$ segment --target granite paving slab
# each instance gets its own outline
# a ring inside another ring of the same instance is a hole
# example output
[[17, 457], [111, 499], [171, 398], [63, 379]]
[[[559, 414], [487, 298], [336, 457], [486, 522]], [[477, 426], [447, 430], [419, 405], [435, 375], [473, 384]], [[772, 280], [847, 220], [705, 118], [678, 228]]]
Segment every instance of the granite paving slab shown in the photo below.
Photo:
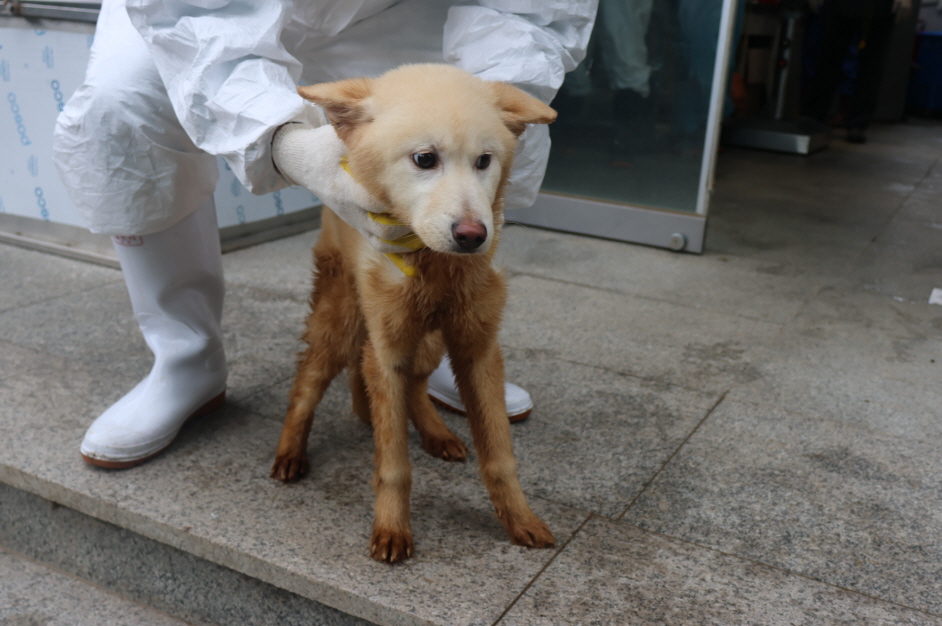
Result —
[[[22, 347], [85, 362], [90, 366], [108, 370], [114, 375], [135, 382], [147, 374], [154, 362], [135, 321], [124, 283], [120, 282], [0, 313], [0, 326], [5, 340]], [[300, 346], [299, 340], [307, 310], [306, 300], [292, 295], [275, 295], [258, 287], [234, 284], [227, 287], [222, 326], [229, 370], [229, 394], [248, 395], [269, 380], [279, 381], [293, 374], [295, 358]]]
[[[862, 147], [833, 142], [830, 148], [807, 157], [782, 154], [764, 154], [758, 159], [755, 151], [732, 148], [724, 151], [719, 160], [705, 247], [712, 252], [740, 255], [772, 264], [784, 264], [812, 271], [838, 275], [852, 264], [925, 178], [938, 159], [937, 150], [914, 143], [887, 143], [879, 138], [891, 138], [893, 133], [875, 133], [873, 141]], [[942, 137], [942, 130], [934, 128], [923, 131], [936, 138]]]
[[[927, 303], [933, 288], [942, 288], [942, 217], [933, 222], [896, 216], [867, 249], [848, 274], [848, 279], [858, 281], [868, 290], [900, 300], [906, 300], [922, 304]], [[940, 195], [935, 200], [937, 214]]]
[[[918, 183], [901, 208], [899, 215], [912, 219], [922, 219], [929, 222], [938, 221], [938, 198], [942, 190], [942, 155], [938, 155], [938, 150], [936, 146], [936, 159], [926, 174]], [[933, 134], [937, 145], [942, 134]]]
[[797, 415], [781, 409], [726, 400], [716, 410], [622, 519], [651, 530], [794, 572], [820, 581], [942, 616], [942, 560], [942, 464], [938, 444], [894, 437], [846, 423]]
[[296, 370], [296, 356], [304, 346], [300, 340], [309, 307], [305, 298], [279, 297], [259, 288], [242, 285], [228, 285], [222, 322], [225, 348], [229, 370], [228, 385], [228, 395], [234, 399], [243, 398], [266, 386], [293, 376]]
[[86, 263], [79, 263], [49, 254], [7, 245], [0, 245], [0, 277], [0, 312], [83, 292], [105, 284], [123, 281], [121, 273], [113, 269]]
[[942, 618], [854, 593], [760, 564], [645, 531], [628, 524], [593, 517], [499, 623], [503, 625], [548, 626], [600, 624], [669, 624], [673, 626], [716, 625], [820, 626], [824, 624], [853, 626], [942, 625]]
[[[28, 305], [0, 313], [0, 326], [3, 330], [5, 340], [23, 347], [68, 359], [80, 360], [91, 367], [111, 370], [116, 375], [131, 372], [139, 379], [149, 371], [152, 360], [135, 322], [124, 282], [120, 280], [109, 284], [78, 293]], [[80, 262], [70, 261], [77, 265], [85, 265]]]
[[[698, 256], [532, 228], [510, 225], [503, 232], [496, 262], [507, 267], [513, 275], [523, 274], [599, 288], [620, 293], [657, 299], [689, 307], [776, 323], [786, 322], [814, 292], [821, 279], [816, 273], [782, 264], [771, 264], [731, 255], [710, 253]], [[726, 278], [722, 282], [715, 279], [720, 273]]]
[[[769, 190], [794, 189], [805, 190], [799, 201], [794, 204], [796, 210], [801, 210], [800, 205], [820, 199], [825, 201], [830, 193], [842, 194], [900, 189], [900, 185], [908, 187], [925, 178], [938, 165], [939, 149], [942, 144], [942, 130], [937, 125], [927, 126], [901, 124], [874, 128], [865, 145], [853, 145], [841, 140], [832, 141], [827, 149], [805, 157], [781, 153], [763, 152], [741, 148], [724, 149], [719, 156], [723, 188], [747, 189], [752, 192], [764, 193]], [[870, 204], [880, 199], [865, 193], [858, 193], [860, 203]], [[727, 177], [727, 174], [742, 174]]]
[[781, 325], [666, 302], [530, 276], [515, 276], [510, 281], [510, 296], [501, 335], [503, 345], [556, 359], [598, 367], [629, 375], [711, 393], [721, 393], [735, 383], [750, 377], [750, 365], [779, 331]]
[[[846, 222], [836, 218], [828, 220], [817, 215], [814, 208], [809, 209], [809, 215], [793, 215], [780, 209], [796, 201], [787, 197], [770, 201], [763, 198], [743, 199], [731, 193], [728, 199], [718, 192], [711, 209], [710, 226], [707, 233], [705, 247], [712, 252], [743, 256], [774, 266], [781, 265], [799, 268], [804, 271], [819, 272], [829, 275], [846, 271], [866, 248], [890, 216], [890, 212], [867, 221], [852, 215]], [[834, 201], [842, 206], [850, 204], [846, 198]], [[834, 246], [835, 239], [842, 239], [842, 245]], [[760, 210], [765, 214], [757, 215]]]
[[228, 286], [248, 287], [268, 293], [277, 298], [299, 299], [306, 304], [311, 287], [313, 264], [312, 249], [321, 230], [317, 229], [288, 237], [224, 254], [223, 263], [225, 278]]
[[[372, 561], [367, 555], [372, 516], [372, 433], [347, 412], [320, 411], [311, 441], [312, 475], [294, 485], [283, 485], [267, 477], [281, 424], [232, 406], [187, 425], [171, 449], [145, 466], [118, 472], [93, 469], [82, 462], [76, 449], [89, 420], [109, 388], [106, 371], [51, 357], [44, 368], [0, 380], [0, 440], [12, 443], [0, 449], [0, 479], [6, 483], [367, 620], [383, 624], [491, 624], [554, 555], [554, 550], [528, 550], [511, 545], [495, 516], [474, 463], [448, 464], [426, 456], [413, 436], [413, 530], [416, 537], [416, 558], [395, 568]], [[589, 513], [531, 496], [531, 505], [550, 525], [562, 546]]]
[[919, 183], [900, 208], [897, 217], [915, 220], [921, 220], [931, 225], [939, 223], [938, 200], [942, 193], [942, 175], [936, 176], [931, 173]]
[[[854, 221], [855, 213], [850, 209], [857, 208], [856, 219], [868, 220], [894, 210], [894, 202], [902, 199], [930, 173], [939, 156], [936, 150], [920, 150], [915, 145], [890, 147], [877, 142], [865, 147], [850, 146], [835, 141], [833, 148], [806, 157], [784, 154], [765, 153], [760, 156], [753, 150], [734, 148], [724, 151], [718, 162], [717, 190], [726, 196], [746, 200], [755, 198], [782, 199], [794, 194], [792, 203], [778, 205], [777, 209], [795, 216], [817, 216], [816, 224], [827, 224], [833, 220]], [[834, 201], [842, 198], [853, 198], [853, 208]], [[936, 137], [942, 137], [942, 130], [932, 130]]]
[[69, 575], [55, 570], [0, 546], [0, 624], [7, 626], [125, 626], [131, 624], [138, 626], [186, 626], [184, 622], [151, 608], [139, 604]]
[[35, 355], [35, 351], [12, 344], [0, 339], [0, 379], [19, 373], [28, 366]]
[[[0, 380], [0, 441], [9, 442], [4, 448], [4, 454], [15, 455], [43, 466], [48, 458], [66, 457], [79, 459], [78, 449], [85, 431], [93, 420], [131, 388], [137, 382], [134, 372], [122, 373], [96, 368], [82, 361], [49, 355], [42, 352], [28, 351], [19, 362], [20, 371]], [[27, 442], [36, 444], [36, 449], [26, 448]]]
[[762, 356], [752, 364], [753, 379], [734, 387], [728, 397], [814, 416], [845, 421], [898, 436], [919, 440], [942, 441], [942, 421], [938, 417], [942, 402], [942, 306], [902, 301], [843, 284], [821, 290], [784, 329]]

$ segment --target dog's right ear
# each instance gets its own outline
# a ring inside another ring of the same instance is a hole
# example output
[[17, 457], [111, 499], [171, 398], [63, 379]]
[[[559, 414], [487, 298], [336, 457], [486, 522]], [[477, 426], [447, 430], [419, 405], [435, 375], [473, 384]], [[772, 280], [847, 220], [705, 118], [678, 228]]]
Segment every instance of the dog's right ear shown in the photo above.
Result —
[[367, 109], [367, 101], [372, 91], [371, 80], [364, 78], [351, 79], [327, 83], [322, 83], [298, 88], [298, 92], [302, 97], [323, 107], [328, 117], [341, 140], [346, 141], [354, 128], [359, 125], [373, 120]]
[[516, 137], [522, 134], [528, 124], [548, 124], [554, 121], [557, 116], [556, 111], [536, 98], [509, 84], [501, 82], [488, 82], [496, 98], [504, 123]]

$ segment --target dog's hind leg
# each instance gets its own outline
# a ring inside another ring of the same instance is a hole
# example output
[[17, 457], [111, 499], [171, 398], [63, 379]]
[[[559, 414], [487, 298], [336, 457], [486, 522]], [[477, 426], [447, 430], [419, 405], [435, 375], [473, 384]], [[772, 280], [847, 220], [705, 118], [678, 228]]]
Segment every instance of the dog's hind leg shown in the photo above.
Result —
[[518, 480], [505, 401], [503, 360], [495, 337], [493, 341], [475, 344], [458, 341], [448, 341], [451, 362], [465, 406], [479, 460], [481, 474], [499, 518], [515, 544], [536, 548], [553, 547], [555, 539], [546, 524], [532, 512]]
[[441, 361], [444, 351], [440, 332], [434, 332], [425, 336], [420, 344], [414, 361], [413, 376], [409, 390], [409, 405], [411, 419], [421, 437], [423, 448], [432, 456], [448, 461], [466, 461], [468, 451], [463, 441], [447, 427], [428, 396], [428, 378]]
[[347, 366], [348, 384], [351, 394], [352, 406], [354, 414], [367, 425], [372, 425], [371, 415], [368, 395], [366, 385], [362, 373], [362, 359], [358, 358]]
[[311, 302], [312, 309], [307, 321], [304, 337], [307, 347], [299, 358], [297, 374], [290, 393], [289, 404], [271, 473], [272, 477], [285, 482], [298, 480], [308, 472], [307, 444], [313, 419], [313, 412], [330, 383], [359, 351], [365, 335], [362, 319], [357, 309], [356, 294], [346, 276], [339, 255], [316, 251], [317, 276]]

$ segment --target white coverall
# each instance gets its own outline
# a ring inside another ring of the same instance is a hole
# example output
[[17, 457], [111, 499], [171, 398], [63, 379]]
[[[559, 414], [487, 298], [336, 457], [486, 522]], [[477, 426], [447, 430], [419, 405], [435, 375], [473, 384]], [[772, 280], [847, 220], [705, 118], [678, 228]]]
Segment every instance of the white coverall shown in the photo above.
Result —
[[[55, 133], [55, 158], [66, 187], [92, 232], [116, 235], [142, 235], [162, 231], [193, 213], [211, 197], [218, 177], [215, 155], [222, 155], [243, 184], [257, 195], [277, 190], [288, 185], [273, 167], [270, 148], [274, 130], [289, 120], [319, 120], [319, 115], [296, 92], [297, 85], [376, 75], [406, 62], [450, 62], [484, 79], [508, 81], [549, 103], [565, 76], [584, 57], [598, 0], [484, 0], [471, 4], [426, 0], [315, 0], [296, 2], [269, 0], [126, 0], [104, 1], [86, 79], [60, 114]], [[533, 126], [523, 134], [506, 200], [508, 210], [532, 204], [541, 183], [550, 147], [547, 126]]]

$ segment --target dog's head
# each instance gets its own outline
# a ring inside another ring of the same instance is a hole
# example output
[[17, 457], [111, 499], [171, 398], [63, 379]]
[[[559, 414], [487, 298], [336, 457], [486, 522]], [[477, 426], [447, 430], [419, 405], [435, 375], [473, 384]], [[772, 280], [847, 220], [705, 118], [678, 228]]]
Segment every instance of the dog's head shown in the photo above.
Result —
[[557, 115], [553, 109], [509, 84], [480, 80], [450, 65], [406, 65], [375, 79], [353, 79], [299, 88], [299, 95], [322, 106], [349, 152], [348, 163], [352, 175], [386, 206], [391, 215], [409, 226], [431, 250], [449, 253], [483, 253], [491, 248], [497, 229], [502, 223], [502, 192], [511, 169], [517, 138], [530, 123], [551, 123]]

